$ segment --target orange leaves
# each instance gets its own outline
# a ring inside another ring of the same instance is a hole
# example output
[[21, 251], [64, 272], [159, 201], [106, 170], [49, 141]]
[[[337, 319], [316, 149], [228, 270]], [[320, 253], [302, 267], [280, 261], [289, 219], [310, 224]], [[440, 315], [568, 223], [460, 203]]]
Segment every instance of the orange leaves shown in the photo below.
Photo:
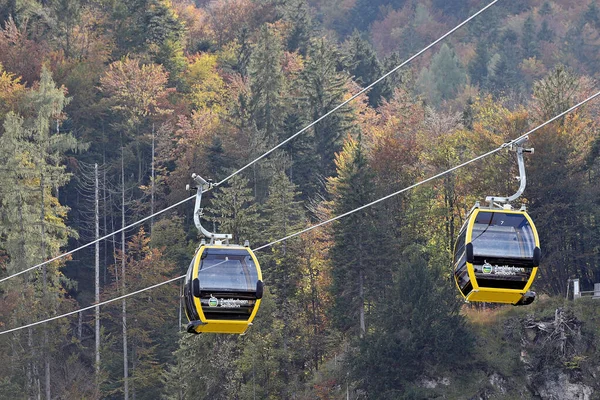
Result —
[[47, 51], [44, 43], [35, 41], [28, 38], [27, 25], [25, 24], [19, 28], [11, 18], [5, 24], [5, 28], [0, 31], [0, 63], [2, 63], [7, 71], [18, 73], [26, 83], [32, 83], [39, 78], [44, 57]]
[[417, 141], [417, 134], [423, 124], [424, 111], [419, 103], [414, 102], [405, 91], [397, 90], [393, 99], [383, 104], [378, 110], [379, 112], [368, 125], [369, 139], [372, 143], [372, 152], [370, 158], [370, 163], [380, 181], [386, 185], [398, 183], [405, 184], [412, 183], [418, 164], [420, 151]]
[[135, 118], [139, 118], [169, 112], [163, 107], [168, 93], [166, 86], [169, 75], [162, 66], [152, 64], [140, 65], [138, 60], [126, 57], [122, 60], [110, 64], [109, 69], [101, 79], [101, 85], [100, 89], [110, 97], [113, 103], [113, 109], [126, 113]]

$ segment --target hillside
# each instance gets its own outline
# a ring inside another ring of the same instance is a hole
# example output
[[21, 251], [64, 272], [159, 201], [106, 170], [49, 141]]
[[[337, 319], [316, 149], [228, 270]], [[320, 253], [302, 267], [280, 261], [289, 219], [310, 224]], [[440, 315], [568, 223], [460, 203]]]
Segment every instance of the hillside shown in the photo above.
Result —
[[[600, 90], [600, 8], [595, 1], [498, 1], [429, 49], [429, 45], [492, 1], [390, 0], [0, 0], [0, 281], [0, 394], [0, 398], [97, 399], [406, 399], [429, 398], [512, 399], [598, 398], [598, 300], [564, 301], [571, 279], [579, 279], [585, 291], [600, 281], [600, 152], [600, 98], [594, 99], [549, 124], [545, 123]], [[535, 128], [525, 145], [536, 150], [525, 155], [527, 187], [513, 207], [525, 206], [538, 229], [542, 258], [534, 286], [539, 298], [529, 307], [465, 304], [452, 279], [454, 242], [470, 208], [490, 195], [509, 196], [518, 189], [516, 155], [501, 146]], [[231, 234], [234, 243], [249, 241], [261, 265], [266, 290], [253, 325], [245, 336], [186, 334], [182, 281], [201, 238], [193, 223], [192, 172], [216, 184], [203, 196], [203, 223], [213, 231]], [[92, 304], [107, 301], [96, 314]], [[56, 320], [28, 326], [54, 316]]]

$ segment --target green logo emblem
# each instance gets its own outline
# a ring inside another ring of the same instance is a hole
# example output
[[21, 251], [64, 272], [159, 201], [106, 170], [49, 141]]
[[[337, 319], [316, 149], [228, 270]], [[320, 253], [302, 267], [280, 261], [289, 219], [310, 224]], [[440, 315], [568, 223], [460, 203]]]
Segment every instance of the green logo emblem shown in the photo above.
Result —
[[214, 297], [211, 294], [211, 296], [208, 303], [209, 307], [217, 307], [218, 305], [218, 299]]
[[488, 274], [492, 272], [492, 267], [491, 265], [486, 263], [486, 264], [483, 265], [482, 272], [486, 274]]

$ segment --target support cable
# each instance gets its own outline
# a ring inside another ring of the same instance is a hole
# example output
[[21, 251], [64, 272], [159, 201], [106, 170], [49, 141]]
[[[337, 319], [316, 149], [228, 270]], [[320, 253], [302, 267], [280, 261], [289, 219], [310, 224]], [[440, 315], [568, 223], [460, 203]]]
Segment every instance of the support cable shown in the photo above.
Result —
[[[400, 190], [369, 203], [347, 212], [302, 230], [254, 249], [252, 251], [258, 251], [274, 245], [275, 244], [281, 242], [337, 220], [380, 202], [424, 184], [486, 157], [514, 144], [525, 137], [554, 121], [562, 117], [600, 95], [600, 91], [558, 115], [532, 129], [526, 133], [508, 142], [503, 144], [497, 148], [454, 167]], [[109, 300], [60, 315], [25, 325], [0, 332], [0, 336], [12, 332], [39, 325], [68, 316], [127, 298], [138, 294], [184, 278], [187, 275], [183, 275]]]

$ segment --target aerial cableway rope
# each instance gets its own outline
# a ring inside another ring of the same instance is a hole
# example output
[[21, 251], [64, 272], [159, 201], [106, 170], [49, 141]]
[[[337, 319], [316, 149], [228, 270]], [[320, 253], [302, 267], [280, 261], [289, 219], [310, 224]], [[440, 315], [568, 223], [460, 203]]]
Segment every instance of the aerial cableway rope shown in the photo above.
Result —
[[[543, 123], [532, 129], [526, 133], [488, 152], [419, 182], [369, 203], [347, 212], [297, 232], [254, 249], [253, 251], [262, 250], [275, 244], [281, 242], [337, 220], [366, 208], [412, 189], [448, 174], [465, 166], [489, 156], [516, 143], [525, 137], [580, 107], [600, 95], [600, 91]], [[2, 335], [49, 322], [68, 316], [130, 297], [138, 294], [164, 285], [185, 278], [185, 274], [168, 280], [133, 292], [83, 308], [60, 315], [49, 318], [25, 325], [0, 332], [0, 335]]]
[[[321, 121], [361, 95], [392, 74], [419, 56], [466, 24], [500, 0], [494, 0], [481, 9], [418, 52], [360, 91], [325, 114], [285, 140], [225, 178], [212, 186], [213, 187], [219, 186], [284, 145], [299, 135], [303, 133]], [[195, 198], [196, 194], [174, 204], [135, 222], [69, 251], [26, 269], [0, 279], [0, 283], [48, 264], [58, 260], [110, 237], [123, 231], [127, 230], [153, 218], [154, 217], [185, 203]]]

